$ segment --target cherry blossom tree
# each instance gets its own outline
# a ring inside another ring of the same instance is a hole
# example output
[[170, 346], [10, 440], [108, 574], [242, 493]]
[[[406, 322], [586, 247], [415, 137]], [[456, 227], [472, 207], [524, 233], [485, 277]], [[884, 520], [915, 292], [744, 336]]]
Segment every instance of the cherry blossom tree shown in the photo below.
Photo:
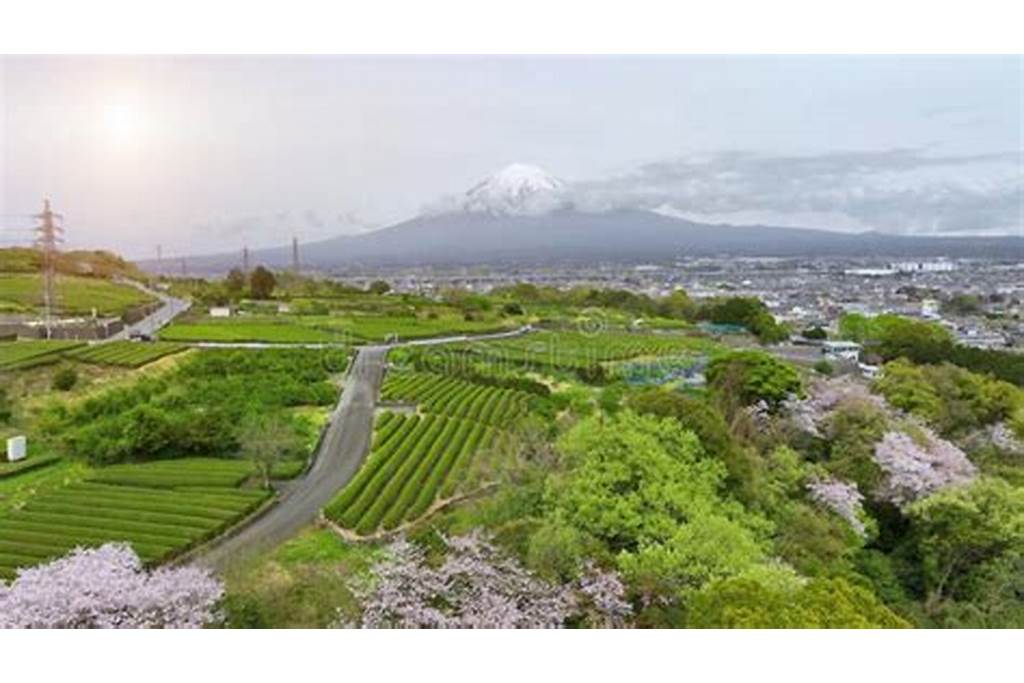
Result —
[[864, 497], [858, 489], [855, 483], [849, 483], [831, 477], [812, 479], [807, 485], [808, 492], [813, 501], [831, 510], [844, 519], [861, 538], [866, 537], [866, 528], [861, 516], [863, 511], [862, 504]]
[[848, 376], [835, 377], [837, 378], [818, 379], [811, 383], [803, 399], [792, 394], [783, 402], [782, 407], [795, 427], [816, 437], [824, 437], [823, 426], [827, 418], [840, 406], [852, 402], [864, 402], [874, 405], [889, 414], [892, 409], [887, 405], [884, 398], [872, 393], [866, 385]]
[[21, 570], [9, 587], [0, 581], [0, 628], [200, 628], [217, 618], [217, 605], [224, 593], [223, 585], [206, 570], [195, 567], [164, 567], [149, 572], [144, 569], [138, 556], [128, 544], [112, 543], [96, 548], [75, 550], [64, 557], [43, 565]]
[[881, 487], [877, 493], [878, 497], [901, 507], [946, 487], [970, 482], [977, 475], [977, 469], [956, 445], [939, 437], [927, 427], [917, 426], [914, 436], [901, 431], [890, 431], [875, 445], [874, 460], [886, 475]]
[[616, 575], [602, 572], [591, 565], [586, 567], [578, 587], [553, 585], [541, 580], [493, 546], [483, 533], [476, 531], [469, 534], [445, 539], [448, 553], [439, 567], [429, 565], [422, 549], [402, 538], [390, 545], [387, 559], [373, 566], [370, 584], [359, 591], [364, 604], [362, 628], [560, 628], [572, 615], [590, 616], [596, 625], [607, 627], [623, 626], [632, 609], [624, 597], [624, 587]]

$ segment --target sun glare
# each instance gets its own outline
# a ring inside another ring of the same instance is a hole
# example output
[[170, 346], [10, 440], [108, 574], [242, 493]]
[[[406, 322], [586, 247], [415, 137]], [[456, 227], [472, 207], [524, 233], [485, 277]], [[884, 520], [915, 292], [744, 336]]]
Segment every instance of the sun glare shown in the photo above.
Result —
[[119, 145], [129, 144], [137, 142], [142, 132], [142, 118], [138, 109], [132, 105], [121, 103], [107, 104], [103, 110], [103, 125], [107, 138], [111, 143]]

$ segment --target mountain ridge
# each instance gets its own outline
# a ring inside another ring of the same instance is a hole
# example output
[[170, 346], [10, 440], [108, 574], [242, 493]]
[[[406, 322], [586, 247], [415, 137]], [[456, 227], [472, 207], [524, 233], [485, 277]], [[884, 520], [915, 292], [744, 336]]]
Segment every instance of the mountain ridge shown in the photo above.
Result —
[[[875, 232], [841, 233], [807, 228], [703, 224], [636, 209], [621, 209], [591, 213], [565, 208], [541, 214], [458, 211], [423, 215], [371, 232], [332, 238], [300, 245], [302, 267], [324, 270], [351, 267], [446, 266], [485, 264], [537, 264], [656, 261], [663, 262], [689, 256], [848, 257], [866, 256], [904, 258], [996, 258], [1024, 260], [1024, 237], [932, 237], [895, 235]], [[189, 257], [190, 269], [220, 273], [240, 264], [239, 253]], [[292, 262], [290, 246], [253, 250], [250, 261], [277, 268], [286, 267]], [[142, 267], [152, 269], [156, 262], [141, 262]]]

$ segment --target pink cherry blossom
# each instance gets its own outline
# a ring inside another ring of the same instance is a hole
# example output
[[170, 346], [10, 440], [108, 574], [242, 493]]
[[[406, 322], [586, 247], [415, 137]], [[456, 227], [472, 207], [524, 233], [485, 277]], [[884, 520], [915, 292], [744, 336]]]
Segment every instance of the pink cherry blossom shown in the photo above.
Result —
[[206, 570], [195, 567], [166, 567], [147, 572], [133, 549], [126, 544], [112, 543], [96, 548], [75, 550], [64, 557], [43, 565], [21, 570], [9, 587], [0, 581], [0, 628], [199, 628], [214, 621], [217, 616], [216, 607], [224, 593], [223, 585]]
[[866, 533], [865, 525], [860, 516], [864, 497], [858, 489], [855, 483], [849, 483], [833, 478], [815, 478], [806, 485], [811, 498], [815, 502], [831, 510], [844, 519], [855, 531], [860, 537], [865, 537]]

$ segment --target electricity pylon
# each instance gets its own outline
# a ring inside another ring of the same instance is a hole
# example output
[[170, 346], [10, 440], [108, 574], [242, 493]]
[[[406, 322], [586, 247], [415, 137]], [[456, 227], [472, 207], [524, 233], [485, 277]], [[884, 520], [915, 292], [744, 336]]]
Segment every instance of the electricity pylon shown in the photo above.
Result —
[[63, 220], [63, 215], [52, 212], [49, 199], [44, 199], [44, 208], [42, 213], [33, 217], [42, 221], [35, 229], [36, 238], [34, 244], [41, 252], [41, 261], [44, 296], [44, 315], [46, 334], [46, 338], [50, 339], [52, 335], [52, 319], [56, 293], [55, 286], [58, 245], [63, 242], [64, 229], [57, 222]]

